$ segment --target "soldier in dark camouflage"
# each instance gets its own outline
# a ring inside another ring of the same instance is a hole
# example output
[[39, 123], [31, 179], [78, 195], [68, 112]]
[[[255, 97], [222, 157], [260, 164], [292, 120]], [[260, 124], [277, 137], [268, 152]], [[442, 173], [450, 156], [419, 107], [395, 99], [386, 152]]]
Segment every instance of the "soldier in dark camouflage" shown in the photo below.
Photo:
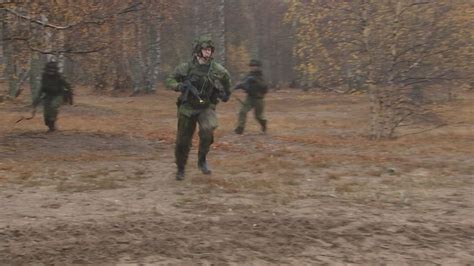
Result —
[[40, 90], [37, 97], [33, 102], [34, 107], [38, 106], [43, 98], [43, 103], [44, 109], [43, 113], [45, 125], [48, 127], [48, 132], [52, 132], [56, 130], [56, 122], [60, 107], [66, 98], [69, 104], [72, 104], [72, 90], [70, 84], [63, 78], [59, 72], [58, 66], [56, 62], [48, 62], [45, 67], [42, 76], [41, 85]]
[[263, 100], [265, 95], [268, 91], [268, 86], [264, 80], [263, 75], [261, 69], [261, 62], [257, 60], [253, 59], [249, 62], [250, 69], [249, 73], [245, 76], [243, 80], [234, 86], [234, 90], [238, 89], [242, 89], [248, 94], [245, 100], [242, 104], [238, 117], [238, 122], [237, 126], [234, 130], [236, 134], [243, 134], [245, 126], [247, 113], [254, 108], [254, 114], [256, 119], [261, 126], [261, 130], [265, 133], [267, 129], [267, 120], [265, 119], [263, 114], [264, 110], [264, 102]]
[[[230, 95], [230, 76], [227, 70], [213, 59], [214, 46], [212, 40], [207, 37], [200, 37], [193, 42], [193, 57], [191, 61], [178, 65], [174, 71], [166, 80], [166, 86], [171, 89], [181, 93], [177, 103], [178, 107], [178, 118], [177, 133], [175, 151], [175, 156], [177, 168], [176, 180], [184, 180], [185, 168], [192, 142], [192, 138], [198, 123], [199, 126], [199, 135], [198, 168], [205, 174], [212, 174], [208, 166], [206, 157], [214, 140], [213, 134], [217, 126], [217, 117], [215, 111], [217, 103], [221, 100], [227, 102]], [[223, 89], [218, 89], [221, 85]]]

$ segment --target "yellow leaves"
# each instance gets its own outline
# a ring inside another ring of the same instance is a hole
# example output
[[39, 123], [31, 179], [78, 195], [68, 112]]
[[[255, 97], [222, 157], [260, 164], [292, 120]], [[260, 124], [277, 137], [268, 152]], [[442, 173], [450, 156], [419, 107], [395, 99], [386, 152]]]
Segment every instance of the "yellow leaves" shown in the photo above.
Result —
[[[474, 56], [472, 46], [474, 31], [474, 2], [466, 0], [433, 2], [425, 5], [411, 5], [406, 1], [396, 1], [389, 4], [378, 1], [369, 1], [364, 3], [345, 1], [302, 1], [292, 0], [285, 19], [290, 19], [296, 30], [294, 52], [298, 64], [296, 70], [303, 82], [310, 83], [316, 79], [320, 82], [330, 79], [336, 80], [341, 78], [342, 73], [351, 74], [362, 66], [384, 80], [390, 73], [383, 72], [387, 69], [405, 75], [404, 67], [408, 67], [421, 59], [425, 62], [423, 72], [427, 75], [448, 69], [461, 71], [467, 73], [464, 66], [471, 62]], [[409, 63], [398, 64], [396, 60]], [[390, 63], [397, 67], [392, 68]]]
[[233, 66], [234, 70], [239, 73], [241, 73], [246, 72], [248, 68], [247, 66], [249, 61], [250, 61], [251, 57], [246, 47], [245, 43], [243, 43], [239, 45], [228, 44], [227, 60], [229, 61], [229, 65]]
[[296, 19], [298, 16], [298, 12], [301, 8], [301, 2], [298, 0], [289, 0], [288, 3], [288, 9], [284, 17], [284, 21], [287, 23], [289, 23]]
[[332, 22], [327, 20], [329, 13], [321, 7], [325, 4], [318, 0], [304, 1], [290, 1], [290, 6], [285, 18], [290, 19], [296, 26], [296, 43], [294, 49], [294, 54], [300, 63], [295, 67], [303, 81], [309, 84], [313, 83], [322, 77], [321, 69], [330, 69], [334, 70], [329, 76], [335, 75], [339, 68], [334, 61], [328, 47], [325, 43], [325, 39], [334, 35], [331, 31], [336, 25]]

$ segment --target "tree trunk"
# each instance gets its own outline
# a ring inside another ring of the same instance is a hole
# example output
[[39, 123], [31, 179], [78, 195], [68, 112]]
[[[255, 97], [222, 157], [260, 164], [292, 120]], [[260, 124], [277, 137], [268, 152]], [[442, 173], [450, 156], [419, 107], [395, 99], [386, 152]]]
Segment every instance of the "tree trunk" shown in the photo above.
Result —
[[132, 79], [128, 71], [128, 67], [129, 63], [127, 61], [124, 53], [123, 34], [122, 27], [125, 26], [119, 17], [117, 22], [113, 26], [111, 33], [113, 39], [117, 39], [114, 46], [111, 54], [113, 59], [113, 63], [115, 68], [114, 74], [113, 87], [114, 90], [124, 91], [133, 87]]
[[148, 30], [146, 36], [144, 36], [145, 40], [145, 46], [143, 50], [145, 55], [146, 68], [145, 73], [145, 90], [147, 93], [154, 92], [155, 90], [156, 83], [158, 79], [160, 71], [161, 59], [161, 36], [162, 18], [160, 14], [157, 19], [153, 21], [148, 23]]
[[[5, 36], [4, 32], [6, 25], [5, 21], [1, 20], [0, 23], [0, 80], [3, 80], [5, 77], [5, 72], [4, 74], [5, 69], [4, 69], [6, 64], [5, 63], [5, 55], [4, 50], [5, 42], [4, 40]], [[0, 17], [5, 18], [6, 14], [6, 11], [0, 11]]]
[[134, 94], [138, 93], [148, 86], [149, 80], [148, 76], [146, 72], [149, 66], [149, 59], [147, 53], [147, 43], [148, 39], [147, 32], [142, 29], [147, 26], [148, 22], [147, 12], [145, 9], [142, 13], [138, 13], [135, 19], [135, 44], [137, 51], [137, 58], [131, 58], [129, 59], [131, 67], [131, 76], [133, 84], [133, 92]]
[[151, 86], [148, 91], [153, 92], [151, 91], [155, 91], [156, 82], [157, 82], [159, 77], [161, 65], [161, 58], [162, 54], [161, 49], [161, 36], [163, 20], [161, 16], [160, 16], [157, 21], [156, 29], [152, 31], [155, 35], [155, 40], [150, 50], [155, 52], [153, 56], [153, 53], [151, 58], [155, 59], [152, 61], [151, 76]]
[[65, 36], [64, 31], [60, 31], [58, 32], [57, 33], [57, 44], [58, 42], [56, 49], [56, 59], [58, 63], [59, 71], [60, 73], [64, 73], [65, 63], [65, 59], [64, 54], [63, 52], [59, 52], [57, 51], [62, 51], [64, 50], [65, 42]]
[[[14, 47], [11, 40], [4, 42], [3, 49], [5, 57], [5, 75], [8, 80], [7, 97], [14, 98], [17, 93], [17, 87], [19, 80], [19, 74], [17, 71], [17, 64], [16, 66]], [[7, 38], [11, 37], [11, 28], [10, 30], [11, 25], [4, 23], [3, 26], [3, 35]]]
[[[41, 82], [41, 78], [43, 67], [45, 63], [50, 61], [54, 58], [53, 55], [43, 55], [39, 53], [32, 52], [30, 60], [29, 82], [31, 94], [32, 101], [37, 98], [40, 90]], [[43, 38], [45, 43], [48, 50], [52, 50], [52, 45], [51, 40], [52, 36], [52, 32], [45, 27], [38, 27], [34, 25], [30, 25], [30, 34], [36, 38], [40, 39]], [[46, 23], [49, 21], [45, 15], [41, 15], [41, 22]], [[63, 64], [60, 65], [63, 67]]]
[[220, 63], [225, 66], [226, 62], [226, 35], [225, 14], [225, 0], [220, 0], [218, 11], [219, 25], [219, 55]]
[[38, 53], [32, 53], [32, 55], [30, 61], [29, 86], [30, 84], [31, 96], [32, 100], [36, 99], [39, 95], [38, 94], [40, 90], [41, 82], [41, 76], [43, 68], [44, 63], [44, 59], [42, 59], [42, 56]]

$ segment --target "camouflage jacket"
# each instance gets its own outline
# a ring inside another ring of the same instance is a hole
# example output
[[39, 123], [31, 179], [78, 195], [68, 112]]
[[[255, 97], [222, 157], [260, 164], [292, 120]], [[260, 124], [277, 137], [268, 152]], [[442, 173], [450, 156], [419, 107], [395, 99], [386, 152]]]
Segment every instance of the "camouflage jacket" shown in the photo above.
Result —
[[43, 74], [41, 82], [40, 94], [45, 94], [48, 96], [57, 96], [65, 93], [66, 92], [71, 90], [71, 86], [70, 85], [60, 74], [52, 75]]
[[71, 85], [58, 73], [54, 75], [43, 74], [41, 81], [41, 87], [36, 95], [33, 100], [33, 106], [39, 105], [42, 99], [45, 98], [67, 97], [66, 102], [72, 105], [72, 94], [73, 94]]
[[266, 83], [263, 78], [263, 75], [261, 71], [251, 71], [238, 83], [234, 86], [234, 89], [242, 89], [247, 93], [249, 97], [258, 98], [263, 98], [268, 91], [268, 87]]
[[218, 97], [219, 93], [224, 93], [230, 96], [230, 76], [227, 70], [223, 66], [211, 59], [211, 60], [208, 64], [200, 65], [195, 58], [193, 61], [181, 64], [177, 66], [172, 74], [167, 78], [165, 83], [168, 88], [176, 91], [180, 91], [180, 84], [189, 79], [191, 83], [197, 90], [200, 98], [204, 102], [199, 102], [198, 98], [191, 94], [188, 94], [186, 99], [183, 98], [183, 92], [178, 101], [179, 112], [186, 115], [190, 115], [195, 112], [201, 110], [211, 107], [213, 109], [218, 102]]

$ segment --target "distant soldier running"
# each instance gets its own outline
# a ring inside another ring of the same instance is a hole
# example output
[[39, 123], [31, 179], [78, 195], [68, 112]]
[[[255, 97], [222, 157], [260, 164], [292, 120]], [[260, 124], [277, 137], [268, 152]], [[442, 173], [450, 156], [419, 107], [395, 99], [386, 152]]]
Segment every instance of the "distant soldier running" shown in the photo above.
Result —
[[59, 108], [64, 101], [70, 104], [73, 104], [73, 95], [71, 87], [69, 83], [65, 81], [65, 80], [59, 72], [58, 66], [56, 62], [48, 62], [45, 67], [42, 75], [41, 86], [38, 95], [33, 102], [33, 107], [36, 108], [40, 103], [43, 98], [44, 113], [44, 123], [48, 128], [48, 132], [52, 132], [56, 130], [56, 122], [59, 111]]
[[237, 134], [243, 134], [245, 126], [247, 114], [250, 110], [254, 109], [254, 114], [256, 119], [261, 126], [261, 130], [265, 133], [267, 129], [267, 120], [265, 119], [263, 114], [264, 110], [264, 98], [268, 90], [268, 86], [264, 80], [263, 75], [261, 68], [261, 62], [257, 60], [252, 59], [249, 64], [250, 70], [248, 74], [237, 84], [233, 88], [234, 90], [238, 89], [242, 89], [248, 94], [245, 100], [242, 104], [238, 117], [238, 122], [237, 126], [234, 131]]

